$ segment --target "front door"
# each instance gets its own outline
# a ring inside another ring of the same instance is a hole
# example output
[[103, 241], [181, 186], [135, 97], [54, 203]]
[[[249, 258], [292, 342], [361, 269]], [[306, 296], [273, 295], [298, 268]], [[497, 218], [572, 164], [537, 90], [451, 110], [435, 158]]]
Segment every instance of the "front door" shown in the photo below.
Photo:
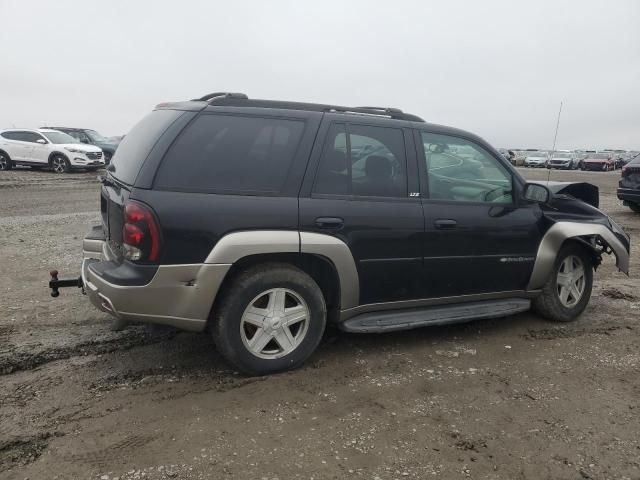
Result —
[[365, 119], [357, 123], [346, 122], [340, 114], [325, 114], [325, 121], [317, 137], [322, 140], [314, 149], [300, 200], [300, 230], [335, 236], [348, 245], [356, 264], [359, 280], [360, 304], [405, 300], [419, 298], [421, 289], [423, 216], [420, 200], [414, 192], [418, 192], [417, 169], [411, 131], [378, 119]]
[[47, 164], [50, 150], [47, 139], [43, 136], [39, 134], [34, 133], [34, 137], [33, 149], [31, 152], [31, 161], [40, 163]]
[[519, 202], [518, 195], [523, 183], [506, 164], [505, 160], [499, 158], [475, 140], [443, 134], [422, 131], [416, 132], [422, 188], [422, 199], [425, 217], [424, 258], [426, 297], [440, 297], [524, 290], [528, 284], [541, 238], [542, 212], [537, 204]]

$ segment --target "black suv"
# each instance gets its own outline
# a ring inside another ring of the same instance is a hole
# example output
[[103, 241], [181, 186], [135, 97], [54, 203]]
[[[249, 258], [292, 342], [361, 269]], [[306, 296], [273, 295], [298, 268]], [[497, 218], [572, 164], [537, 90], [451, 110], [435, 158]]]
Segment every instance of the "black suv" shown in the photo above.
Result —
[[97, 146], [103, 150], [104, 156], [105, 164], [109, 164], [118, 146], [118, 143], [103, 136], [96, 131], [91, 129], [63, 127], [41, 127], [44, 128], [48, 128], [64, 132], [80, 141], [81, 143], [90, 144]]
[[617, 191], [618, 198], [624, 202], [622, 203], [635, 212], [640, 213], [640, 153], [634, 157], [622, 168], [621, 177], [619, 181], [619, 187]]
[[[349, 332], [381, 332], [514, 314], [534, 307], [543, 317], [558, 321], [572, 321], [582, 312], [590, 299], [593, 271], [604, 253], [615, 253], [619, 269], [628, 272], [629, 238], [614, 221], [597, 209], [598, 189], [587, 184], [527, 184], [506, 159], [478, 136], [456, 129], [434, 125], [397, 109], [324, 105], [248, 99], [244, 94], [217, 93], [189, 102], [160, 104], [123, 139], [101, 183], [101, 223], [85, 238], [81, 284], [95, 306], [122, 320], [160, 323], [196, 331], [210, 330], [221, 354], [242, 373], [261, 374], [297, 367], [317, 348], [328, 321]], [[78, 281], [51, 281], [53, 289]]]

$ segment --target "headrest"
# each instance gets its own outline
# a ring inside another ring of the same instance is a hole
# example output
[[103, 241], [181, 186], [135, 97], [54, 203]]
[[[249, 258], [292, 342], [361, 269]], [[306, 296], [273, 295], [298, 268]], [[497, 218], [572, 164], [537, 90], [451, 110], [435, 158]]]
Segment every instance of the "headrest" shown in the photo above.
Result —
[[345, 152], [335, 149], [330, 151], [327, 157], [326, 161], [327, 169], [334, 172], [340, 172], [344, 171], [347, 167], [347, 158]]
[[391, 163], [386, 157], [374, 155], [372, 155], [367, 158], [365, 166], [365, 172], [367, 177], [374, 179], [386, 179], [391, 177], [392, 173], [392, 168]]

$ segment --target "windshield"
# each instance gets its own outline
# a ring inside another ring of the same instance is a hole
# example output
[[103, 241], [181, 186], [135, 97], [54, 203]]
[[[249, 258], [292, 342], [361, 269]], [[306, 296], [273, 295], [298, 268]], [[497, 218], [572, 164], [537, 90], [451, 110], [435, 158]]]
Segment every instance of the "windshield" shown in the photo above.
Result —
[[100, 134], [96, 131], [92, 130], [85, 130], [86, 134], [89, 136], [92, 141], [97, 142], [109, 142], [109, 140]]
[[75, 144], [80, 143], [80, 141], [69, 135], [65, 133], [56, 131], [57, 132], [41, 132], [51, 143], [56, 144]]
[[587, 157], [590, 159], [607, 159], [611, 156], [608, 154], [592, 154]]
[[533, 152], [526, 155], [530, 158], [544, 158], [546, 157], [546, 153], [544, 152]]
[[568, 153], [555, 153], [553, 156], [553, 158], [558, 159], [570, 159], [572, 158], [572, 154]]

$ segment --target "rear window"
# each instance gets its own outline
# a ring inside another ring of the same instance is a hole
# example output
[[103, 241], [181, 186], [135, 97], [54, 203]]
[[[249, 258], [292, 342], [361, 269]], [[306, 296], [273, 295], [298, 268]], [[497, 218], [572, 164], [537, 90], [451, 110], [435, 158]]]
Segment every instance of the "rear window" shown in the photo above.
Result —
[[133, 185], [140, 169], [156, 142], [172, 123], [185, 112], [181, 111], [170, 110], [156, 110], [149, 114], [133, 127], [120, 143], [113, 157], [108, 169], [114, 177], [127, 184]]
[[160, 189], [216, 193], [279, 193], [285, 182], [304, 128], [304, 122], [290, 119], [249, 117], [226, 115], [207, 115], [199, 117], [182, 133], [166, 155], [157, 174], [154, 187]]

